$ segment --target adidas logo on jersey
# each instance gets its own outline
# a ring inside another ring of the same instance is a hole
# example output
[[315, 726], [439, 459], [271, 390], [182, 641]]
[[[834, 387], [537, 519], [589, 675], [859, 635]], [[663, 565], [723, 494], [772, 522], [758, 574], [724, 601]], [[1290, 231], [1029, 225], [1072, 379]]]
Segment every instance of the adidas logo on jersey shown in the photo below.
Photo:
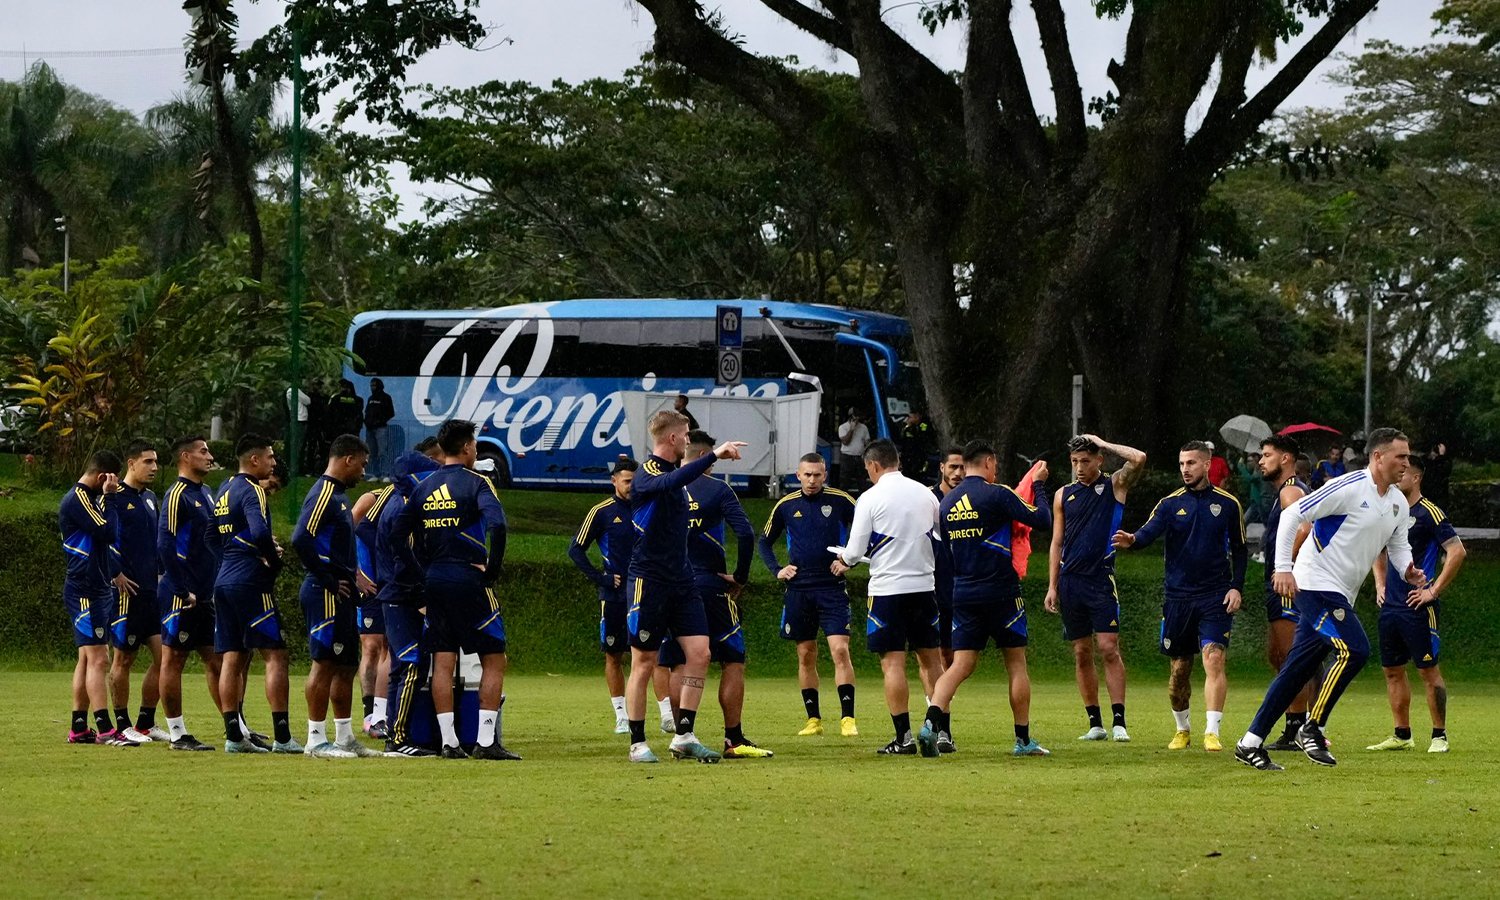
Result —
[[979, 518], [979, 514], [974, 510], [969, 496], [965, 494], [950, 510], [946, 517], [948, 521], [959, 521]]
[[1179, 508], [1176, 514], [1178, 516], [1187, 516], [1187, 510]]
[[800, 510], [794, 512], [793, 517], [794, 518], [798, 518], [802, 517], [802, 514]]
[[620, 517], [616, 516], [613, 520], [612, 524], [620, 524], [622, 521]]
[[432, 511], [448, 509], [455, 509], [457, 505], [451, 496], [448, 486], [444, 484], [427, 497], [423, 505], [423, 511]]

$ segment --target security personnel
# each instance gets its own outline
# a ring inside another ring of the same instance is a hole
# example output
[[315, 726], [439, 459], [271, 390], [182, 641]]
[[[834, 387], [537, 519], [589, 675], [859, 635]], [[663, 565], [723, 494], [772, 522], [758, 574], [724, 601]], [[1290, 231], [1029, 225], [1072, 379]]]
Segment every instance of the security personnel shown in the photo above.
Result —
[[1221, 751], [1220, 728], [1227, 687], [1224, 665], [1232, 627], [1232, 617], [1240, 608], [1248, 557], [1241, 505], [1234, 495], [1211, 484], [1208, 473], [1212, 450], [1205, 442], [1189, 441], [1179, 452], [1179, 467], [1184, 486], [1159, 502], [1146, 523], [1134, 533], [1116, 531], [1111, 541], [1116, 548], [1144, 547], [1165, 536], [1165, 592], [1159, 649], [1172, 660], [1168, 691], [1177, 730], [1167, 749], [1182, 750], [1190, 746], [1190, 682], [1194, 655], [1201, 653], [1205, 671], [1206, 726], [1203, 741], [1205, 751]]
[[[477, 459], [476, 424], [458, 419], [445, 421], [437, 431], [444, 465], [428, 477], [397, 517], [389, 543], [397, 558], [397, 578], [425, 570], [423, 601], [426, 607], [426, 641], [433, 658], [431, 693], [441, 735], [441, 757], [447, 759], [519, 760], [496, 739], [506, 660], [507, 639], [499, 602], [492, 588], [503, 562], [506, 539], [506, 518], [493, 483], [472, 468]], [[470, 754], [461, 749], [454, 722], [453, 680], [459, 650], [478, 654], [482, 669], [479, 693], [480, 712], [475, 749]]]
[[[859, 735], [854, 711], [855, 679], [850, 653], [850, 601], [844, 577], [831, 571], [835, 556], [828, 548], [844, 545], [854, 517], [855, 501], [849, 494], [826, 485], [827, 469], [822, 456], [812, 452], [800, 458], [796, 474], [802, 489], [781, 499], [770, 513], [759, 542], [759, 550], [766, 567], [786, 588], [780, 632], [783, 639], [796, 642], [800, 685], [807, 721], [798, 736], [822, 735], [816, 639], [819, 628], [823, 630], [833, 663], [841, 709], [841, 735], [848, 737]], [[775, 543], [786, 533], [787, 564], [783, 567], [776, 556]]]

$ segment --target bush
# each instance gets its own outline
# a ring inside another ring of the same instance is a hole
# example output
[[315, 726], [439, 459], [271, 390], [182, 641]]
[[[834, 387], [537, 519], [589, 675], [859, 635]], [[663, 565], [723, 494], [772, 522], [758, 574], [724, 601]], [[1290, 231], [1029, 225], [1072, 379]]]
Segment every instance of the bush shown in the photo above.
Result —
[[1449, 499], [1444, 510], [1453, 522], [1464, 527], [1489, 528], [1500, 527], [1500, 508], [1489, 501], [1495, 484], [1490, 481], [1451, 482]]

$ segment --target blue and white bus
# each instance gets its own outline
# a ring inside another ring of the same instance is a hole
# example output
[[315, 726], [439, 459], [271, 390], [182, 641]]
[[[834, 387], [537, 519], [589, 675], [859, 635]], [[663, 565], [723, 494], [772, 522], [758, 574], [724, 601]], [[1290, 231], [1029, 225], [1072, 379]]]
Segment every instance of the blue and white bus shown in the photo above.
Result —
[[[532, 303], [482, 310], [373, 311], [356, 315], [346, 339], [352, 358], [344, 374], [367, 397], [370, 378], [379, 377], [392, 397], [396, 412], [391, 439], [407, 447], [451, 417], [478, 422], [481, 457], [494, 458], [502, 483], [540, 486], [597, 485], [613, 459], [631, 449], [620, 392], [636, 391], [773, 396], [819, 389], [824, 392], [819, 422], [820, 443], [836, 445], [837, 426], [851, 406], [861, 410], [875, 436], [889, 436], [890, 420], [920, 403], [920, 377], [915, 365], [908, 322], [894, 315], [829, 306], [768, 301], [594, 299]], [[716, 387], [718, 306], [741, 306], [743, 327], [743, 382], [733, 387]]]

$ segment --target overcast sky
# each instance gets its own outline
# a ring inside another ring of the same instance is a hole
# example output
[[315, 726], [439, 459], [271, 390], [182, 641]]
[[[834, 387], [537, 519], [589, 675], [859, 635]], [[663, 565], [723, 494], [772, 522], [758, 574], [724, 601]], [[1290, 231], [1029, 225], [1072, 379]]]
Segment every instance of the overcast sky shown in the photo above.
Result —
[[[179, 0], [47, 0], [41, 2], [7, 2], [5, 28], [0, 33], [0, 79], [18, 80], [28, 62], [45, 57], [65, 81], [140, 114], [183, 88], [181, 54], [114, 56], [61, 55], [179, 47], [188, 20]], [[415, 70], [414, 81], [463, 86], [495, 79], [541, 82], [615, 76], [636, 62], [651, 43], [651, 16], [628, 0], [484, 0], [479, 15], [493, 29], [487, 50], [473, 51], [451, 46], [428, 55]], [[708, 0], [754, 52], [797, 57], [807, 66], [853, 71], [852, 61], [793, 28], [755, 0]], [[1086, 98], [1103, 94], [1111, 87], [1104, 73], [1108, 61], [1122, 53], [1124, 24], [1095, 18], [1089, 0], [1063, 0], [1071, 34], [1073, 54]], [[1440, 0], [1385, 0], [1339, 48], [1342, 53], [1357, 54], [1369, 40], [1386, 40], [1408, 44], [1424, 43], [1435, 27], [1430, 17]], [[946, 69], [962, 68], [962, 28], [951, 27], [931, 38], [917, 21], [919, 1], [886, 0], [887, 20]], [[1014, 23], [1039, 112], [1053, 108], [1030, 5], [1018, 2]], [[1286, 107], [1338, 105], [1341, 94], [1324, 76], [1335, 63], [1325, 63], [1292, 97]], [[280, 2], [238, 0], [242, 39], [256, 37], [281, 18]], [[418, 189], [403, 182], [398, 184], [412, 215]], [[1252, 89], [1275, 73], [1272, 67], [1252, 72]]]

